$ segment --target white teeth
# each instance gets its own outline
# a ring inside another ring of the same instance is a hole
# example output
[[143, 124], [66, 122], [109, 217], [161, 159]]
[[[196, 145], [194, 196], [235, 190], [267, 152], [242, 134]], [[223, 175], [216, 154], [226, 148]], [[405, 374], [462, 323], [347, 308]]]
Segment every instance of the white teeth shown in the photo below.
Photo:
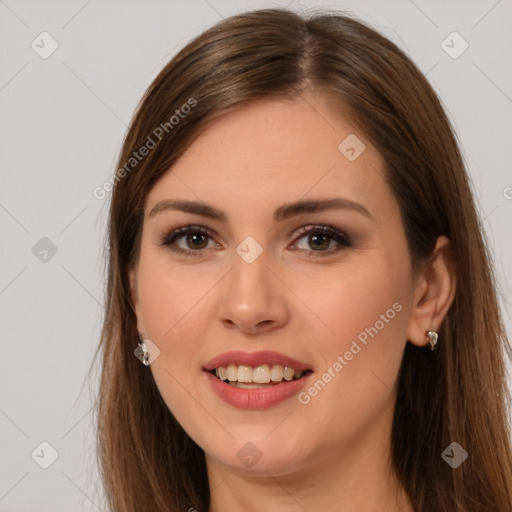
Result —
[[271, 375], [271, 380], [274, 382], [279, 382], [283, 380], [283, 367], [280, 365], [274, 365], [272, 366]]
[[289, 381], [293, 379], [294, 375], [295, 372], [293, 368], [287, 367], [285, 367], [284, 370], [283, 375], [284, 373], [284, 379]]
[[238, 367], [235, 365], [230, 364], [226, 369], [226, 376], [227, 380], [232, 382], [237, 381], [238, 377]]
[[[290, 381], [294, 379], [299, 379], [305, 372], [301, 370], [295, 370], [291, 367], [279, 365], [272, 365], [264, 364], [253, 368], [247, 365], [239, 365], [231, 364], [226, 367], [218, 367], [215, 371], [216, 376], [221, 380], [226, 380], [233, 383], [262, 384], [266, 384], [272, 382], [280, 382], [283, 380]], [[238, 386], [242, 388], [247, 386]]]
[[243, 382], [248, 383], [252, 382], [253, 371], [251, 367], [249, 366], [243, 365], [239, 365], [238, 368], [238, 382]]
[[257, 383], [269, 383], [270, 381], [270, 370], [269, 365], [265, 364], [264, 365], [254, 368], [252, 374], [252, 382]]
[[232, 385], [230, 386], [246, 389], [256, 389], [268, 387], [270, 387], [263, 384], [255, 383], [247, 383], [233, 382], [228, 384]]

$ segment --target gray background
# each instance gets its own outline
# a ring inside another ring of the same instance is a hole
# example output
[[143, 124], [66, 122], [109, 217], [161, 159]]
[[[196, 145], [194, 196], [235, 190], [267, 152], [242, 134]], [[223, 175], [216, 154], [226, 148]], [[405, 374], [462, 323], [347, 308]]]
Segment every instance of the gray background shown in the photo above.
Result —
[[[310, 2], [240, 2], [220, 0], [198, 0], [185, 2], [76, 0], [61, 2], [0, 0], [0, 141], [0, 223], [1, 229], [0, 296], [2, 355], [0, 359], [0, 511], [80, 511], [99, 510], [101, 490], [95, 465], [94, 432], [91, 404], [98, 380], [84, 380], [101, 327], [103, 282], [101, 260], [107, 201], [96, 200], [91, 193], [112, 174], [128, 122], [140, 97], [160, 69], [186, 42], [222, 17], [253, 8], [288, 5], [298, 10], [321, 6], [350, 10], [377, 28], [407, 52], [429, 78], [454, 122], [474, 186], [483, 225], [491, 246], [500, 283], [500, 297], [507, 329], [511, 334], [511, 288], [512, 148], [512, 0], [434, 1], [423, 0]], [[58, 49], [45, 60], [31, 46], [33, 40], [39, 52], [51, 50], [51, 39], [39, 35], [45, 30], [58, 42]], [[462, 49], [463, 40], [446, 37], [456, 30], [470, 46], [457, 58], [451, 57]], [[52, 449], [40, 443], [47, 441], [59, 456], [46, 470], [40, 466], [52, 462]]]

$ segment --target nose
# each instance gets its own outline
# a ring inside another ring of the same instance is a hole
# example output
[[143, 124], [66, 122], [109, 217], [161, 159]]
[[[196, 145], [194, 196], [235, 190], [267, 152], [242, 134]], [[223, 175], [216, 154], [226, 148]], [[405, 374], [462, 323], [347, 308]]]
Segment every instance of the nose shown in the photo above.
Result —
[[253, 335], [262, 333], [283, 327], [289, 319], [289, 307], [288, 303], [289, 293], [288, 289], [283, 283], [284, 279], [278, 277], [279, 272], [270, 268], [268, 259], [264, 251], [254, 262], [249, 263], [235, 253], [232, 269], [223, 281], [222, 286], [219, 290], [221, 297], [218, 309], [218, 317], [227, 328], [238, 329], [246, 334]]

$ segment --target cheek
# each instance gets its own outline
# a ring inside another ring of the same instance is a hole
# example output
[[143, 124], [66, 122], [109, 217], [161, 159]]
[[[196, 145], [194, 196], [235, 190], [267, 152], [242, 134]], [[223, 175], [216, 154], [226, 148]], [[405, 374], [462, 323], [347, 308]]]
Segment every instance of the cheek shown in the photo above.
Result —
[[184, 406], [190, 398], [183, 390], [182, 386], [193, 392], [194, 380], [198, 374], [200, 366], [201, 344], [207, 330], [205, 310], [214, 281], [185, 272], [180, 272], [180, 268], [169, 268], [168, 262], [161, 262], [154, 258], [145, 261], [141, 259], [139, 266], [139, 293], [140, 313], [147, 336], [160, 349], [160, 356], [150, 365], [153, 376], [164, 400], [172, 411], [178, 410]]
[[316, 316], [307, 328], [316, 333], [311, 341], [313, 348], [312, 352], [318, 364], [317, 378], [306, 391], [302, 401], [320, 421], [328, 422], [338, 417], [340, 424], [346, 424], [346, 418], [352, 418], [352, 427], [364, 424], [386, 404], [393, 394], [393, 388], [400, 365], [405, 344], [408, 309], [407, 299], [408, 281], [406, 272], [407, 266], [382, 265], [382, 260], [371, 265], [350, 265], [350, 273], [343, 270], [331, 273], [329, 278], [316, 280], [316, 287], [301, 288], [299, 293], [307, 298], [307, 303]]
[[201, 422], [192, 421], [205, 413], [191, 397], [197, 395], [196, 385], [199, 372], [199, 359], [201, 344], [205, 337], [206, 324], [204, 310], [209, 291], [215, 283], [186, 271], [181, 272], [179, 267], [171, 267], [164, 257], [156, 258], [154, 254], [141, 259], [139, 265], [139, 296], [140, 310], [147, 336], [156, 344], [160, 351], [160, 355], [150, 366], [155, 383], [164, 401], [169, 409], [186, 429], [188, 433], [197, 436], [201, 433]]
[[[144, 325], [148, 333], [152, 335], [155, 341], [159, 340], [166, 344], [170, 343], [178, 332], [186, 325], [188, 329], [199, 327], [201, 323], [200, 314], [202, 301], [215, 284], [215, 279], [182, 267], [169, 265], [168, 257], [160, 255], [150, 255], [145, 259], [141, 259], [139, 266], [139, 298]], [[193, 332], [189, 331], [190, 343], [194, 340]]]
[[379, 339], [393, 337], [405, 328], [404, 316], [404, 301], [406, 297], [407, 281], [404, 273], [394, 270], [392, 265], [384, 265], [376, 260], [370, 264], [347, 264], [329, 272], [324, 271], [315, 275], [303, 273], [294, 285], [297, 296], [302, 297], [310, 312], [309, 329], [311, 333], [318, 333], [315, 348], [323, 346], [327, 352], [346, 350], [352, 340], [360, 339], [363, 343], [369, 329], [374, 334], [373, 326], [377, 328]]

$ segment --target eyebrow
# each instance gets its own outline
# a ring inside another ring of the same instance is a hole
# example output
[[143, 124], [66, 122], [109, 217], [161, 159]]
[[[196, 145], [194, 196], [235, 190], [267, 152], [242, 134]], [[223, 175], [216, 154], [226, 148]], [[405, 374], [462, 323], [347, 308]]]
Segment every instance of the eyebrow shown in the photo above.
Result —
[[[298, 201], [280, 206], [274, 212], [274, 221], [282, 221], [301, 214], [320, 212], [328, 210], [337, 209], [352, 211], [359, 213], [371, 220], [375, 220], [370, 213], [362, 204], [346, 198], [337, 197], [326, 199]], [[184, 200], [174, 200], [166, 199], [158, 202], [152, 209], [149, 214], [150, 219], [163, 211], [176, 210], [199, 215], [227, 223], [228, 219], [226, 213], [212, 206], [199, 202]]]

